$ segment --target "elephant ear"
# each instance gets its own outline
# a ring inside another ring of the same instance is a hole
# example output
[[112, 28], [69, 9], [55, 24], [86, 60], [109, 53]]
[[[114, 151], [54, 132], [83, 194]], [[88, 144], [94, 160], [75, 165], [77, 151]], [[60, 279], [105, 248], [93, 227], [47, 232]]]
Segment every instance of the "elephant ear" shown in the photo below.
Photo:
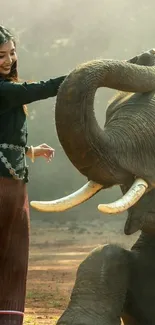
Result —
[[[128, 214], [124, 229], [124, 234], [129, 235], [133, 234], [138, 231], [141, 230], [151, 231], [151, 229], [155, 228], [155, 208], [154, 204], [155, 200], [155, 189], [152, 189], [152, 190], [148, 192], [133, 206], [129, 209], [127, 210]], [[125, 185], [121, 186], [121, 189], [124, 195], [127, 192], [130, 187], [131, 186], [123, 186]]]

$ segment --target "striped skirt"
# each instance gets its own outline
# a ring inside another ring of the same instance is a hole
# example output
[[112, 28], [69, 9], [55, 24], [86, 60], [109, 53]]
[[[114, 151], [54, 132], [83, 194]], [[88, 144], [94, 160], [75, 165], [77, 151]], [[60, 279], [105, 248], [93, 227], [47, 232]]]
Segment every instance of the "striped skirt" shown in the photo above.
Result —
[[9, 178], [0, 177], [0, 325], [22, 325], [23, 323], [26, 287], [27, 272], [28, 266], [29, 234], [29, 208], [26, 184], [22, 181]]

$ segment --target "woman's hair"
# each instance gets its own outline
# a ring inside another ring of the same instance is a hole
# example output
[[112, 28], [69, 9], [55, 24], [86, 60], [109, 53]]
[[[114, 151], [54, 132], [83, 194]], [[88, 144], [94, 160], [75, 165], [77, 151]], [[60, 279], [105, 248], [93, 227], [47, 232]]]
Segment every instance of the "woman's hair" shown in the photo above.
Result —
[[[0, 46], [10, 41], [14, 41], [13, 42], [16, 48], [16, 44], [15, 39], [13, 35], [8, 29], [1, 25], [0, 26]], [[17, 65], [17, 61], [15, 61], [11, 68], [11, 69], [10, 73], [6, 76], [6, 79], [12, 81], [17, 82], [19, 81], [18, 76]], [[23, 109], [26, 115], [28, 115], [27, 105], [23, 105]]]
[[[13, 41], [13, 42], [16, 48], [16, 44], [15, 39], [13, 35], [8, 29], [1, 25], [0, 26], [0, 46], [8, 42], [9, 41]], [[16, 60], [15, 63], [12, 65], [11, 70], [9, 74], [6, 78], [9, 80], [16, 81], [18, 81], [17, 63], [17, 62]]]

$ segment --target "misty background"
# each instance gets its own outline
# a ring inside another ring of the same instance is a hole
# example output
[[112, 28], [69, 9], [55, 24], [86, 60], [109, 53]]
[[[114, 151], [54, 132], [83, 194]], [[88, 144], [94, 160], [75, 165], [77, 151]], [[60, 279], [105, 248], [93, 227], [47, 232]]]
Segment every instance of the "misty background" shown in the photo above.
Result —
[[[36, 0], [4, 0], [0, 0], [0, 23], [11, 29], [17, 39], [17, 46], [19, 73], [21, 79], [37, 81], [44, 80], [67, 74], [80, 63], [90, 60], [102, 58], [119, 59], [129, 59], [142, 51], [155, 47], [155, 24], [154, 20], [155, 4], [153, 0], [148, 1], [143, 0], [45, 0], [40, 2]], [[72, 165], [64, 153], [60, 145], [55, 128], [54, 108], [56, 97], [28, 105], [29, 113], [28, 121], [29, 133], [28, 144], [38, 145], [44, 142], [54, 147], [56, 152], [54, 160], [48, 164], [42, 159], [37, 159], [33, 165], [28, 159], [30, 179], [28, 186], [29, 194], [29, 200], [50, 200], [59, 198], [76, 190], [87, 181]], [[50, 222], [51, 226], [57, 224], [64, 224], [68, 222], [74, 226], [77, 224], [100, 223], [102, 227], [101, 231], [107, 229], [123, 233], [125, 214], [109, 216], [101, 214], [97, 209], [98, 203], [110, 202], [121, 196], [120, 188], [113, 188], [101, 192], [85, 203], [71, 210], [61, 213], [52, 213], [44, 214], [31, 209], [31, 219], [33, 224], [41, 220]], [[100, 125], [104, 125], [106, 106], [114, 91], [106, 89], [101, 89], [96, 93], [95, 108], [97, 119]]]

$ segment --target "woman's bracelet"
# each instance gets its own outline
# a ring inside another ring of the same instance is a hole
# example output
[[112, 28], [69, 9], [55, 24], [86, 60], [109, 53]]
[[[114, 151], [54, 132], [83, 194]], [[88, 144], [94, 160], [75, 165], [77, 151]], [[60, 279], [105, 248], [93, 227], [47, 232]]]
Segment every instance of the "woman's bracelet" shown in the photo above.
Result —
[[34, 163], [35, 157], [34, 152], [34, 148], [31, 144], [30, 148], [31, 152], [31, 159], [32, 163]]

